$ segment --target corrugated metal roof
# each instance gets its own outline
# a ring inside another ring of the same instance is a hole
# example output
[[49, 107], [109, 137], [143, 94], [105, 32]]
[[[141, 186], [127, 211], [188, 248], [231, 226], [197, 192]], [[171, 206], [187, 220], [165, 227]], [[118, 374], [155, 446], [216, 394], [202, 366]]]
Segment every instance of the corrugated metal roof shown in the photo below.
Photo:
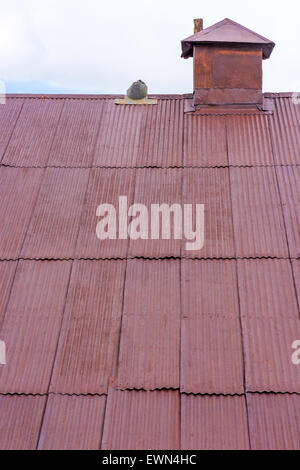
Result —
[[275, 163], [284, 165], [295, 164], [299, 164], [300, 148], [300, 110], [299, 104], [294, 104], [292, 97], [278, 97], [274, 99], [275, 107], [274, 115], [269, 117], [274, 151], [274, 157]]
[[285, 167], [277, 167], [276, 169], [281, 201], [284, 217], [285, 225], [287, 236], [290, 255], [292, 257], [300, 257], [300, 236], [299, 232], [300, 222], [300, 195], [299, 191], [300, 173], [300, 166], [287, 166]]
[[243, 377], [243, 363], [242, 340], [239, 313], [236, 268], [236, 260], [187, 260], [182, 262], [182, 313], [181, 336], [181, 391], [196, 393], [216, 393], [231, 394], [244, 392]]
[[48, 399], [40, 435], [38, 446], [39, 450], [47, 449], [50, 450], [96, 450], [100, 449], [106, 401], [106, 396], [68, 396], [50, 395]]
[[5, 105], [0, 105], [0, 127], [1, 131], [0, 136], [0, 160], [1, 160], [9, 142], [12, 133], [15, 127], [16, 122], [23, 105], [23, 99], [7, 99]]
[[181, 204], [182, 198], [182, 169], [148, 169], [137, 169], [134, 198], [134, 203], [144, 204], [148, 210], [148, 239], [140, 239], [135, 240], [131, 238], [129, 244], [129, 257], [146, 257], [155, 258], [176, 256], [180, 256], [181, 246], [181, 239], [174, 239], [174, 217], [170, 217], [171, 239], [162, 239], [162, 230], [160, 226], [159, 240], [150, 238], [152, 217], [151, 216], [151, 204]]
[[292, 265], [294, 278], [298, 301], [298, 306], [300, 303], [300, 260], [292, 260]]
[[247, 406], [249, 417], [249, 428], [251, 444], [251, 448], [257, 450], [299, 450], [300, 446], [300, 395], [290, 394], [247, 394]]
[[180, 335], [180, 260], [129, 260], [127, 264], [124, 302], [117, 384], [119, 388], [142, 388], [146, 389], [179, 388]]
[[18, 267], [10, 298], [0, 332], [1, 340], [6, 342], [6, 365], [0, 367], [0, 393], [47, 393], [52, 371], [63, 313], [72, 262], [64, 261], [37, 261], [19, 260]]
[[[221, 116], [202, 116], [190, 114], [186, 114], [184, 118], [185, 127], [184, 132], [184, 151], [183, 164], [187, 167], [209, 167], [226, 166], [228, 165], [228, 161], [226, 145], [226, 135], [225, 118]], [[218, 135], [217, 139], [213, 136]]]
[[96, 140], [100, 128], [102, 128], [102, 118], [106, 104], [106, 100], [86, 100], [66, 99], [63, 107], [55, 137], [52, 144], [51, 151], [47, 164], [49, 166], [71, 166], [88, 167], [92, 165], [94, 158]]
[[86, 193], [84, 207], [82, 214], [76, 249], [75, 253], [77, 258], [126, 258], [128, 250], [129, 239], [119, 239], [119, 225], [117, 222], [116, 231], [117, 239], [111, 239], [99, 240], [96, 236], [96, 228], [97, 224], [100, 219], [96, 216], [97, 207], [101, 204], [112, 204], [116, 209], [118, 218], [119, 196], [127, 196], [128, 208], [133, 202], [135, 184], [136, 170], [132, 169], [91, 169], [88, 187]]
[[0, 167], [0, 197], [1, 201], [0, 212], [0, 255], [1, 259], [17, 259], [20, 254], [35, 205], [37, 196], [40, 188], [44, 172], [45, 171], [40, 169], [8, 168]]
[[293, 341], [300, 338], [300, 321], [290, 261], [286, 260], [238, 260], [238, 278], [242, 326], [244, 342], [246, 377], [246, 387], [248, 391], [300, 392], [299, 371], [292, 362], [291, 358], [293, 350], [292, 345]]
[[247, 414], [245, 396], [196, 396], [183, 394], [181, 398], [181, 449], [224, 450], [236, 449], [241, 450], [249, 449], [249, 438], [247, 424]]
[[111, 167], [149, 167], [154, 166], [165, 167], [182, 166], [183, 113], [183, 100], [173, 99], [160, 100], [156, 106], [116, 106], [111, 98], [107, 103], [96, 146], [94, 164], [98, 166]]
[[65, 169], [62, 171], [56, 168], [46, 168], [43, 180], [41, 187], [22, 250], [22, 257], [31, 258], [56, 259], [73, 258], [79, 229], [80, 219], [89, 177], [89, 170], [83, 169]]
[[17, 261], [0, 261], [0, 290], [1, 294], [0, 299], [0, 332], [1, 330], [2, 323], [4, 319], [6, 308], [10, 295], [12, 286], [14, 279], [17, 266]]
[[183, 240], [182, 247], [182, 255], [189, 257], [212, 258], [216, 257], [225, 258], [229, 258], [235, 256], [230, 190], [229, 179], [229, 168], [205, 168], [201, 169], [191, 168], [184, 170], [183, 177], [183, 204], [204, 204], [204, 247], [200, 250], [186, 251], [185, 246], [186, 240]]
[[116, 367], [119, 348], [122, 308], [126, 261], [118, 260], [82, 261], [74, 261], [68, 293], [51, 383], [49, 391], [63, 393], [107, 393], [109, 380], [114, 377]]
[[[299, 393], [299, 370], [291, 361], [293, 340], [300, 338], [300, 319], [296, 294], [300, 297], [296, 258], [299, 252], [297, 226], [299, 143], [299, 107], [292, 103], [292, 94], [266, 94], [267, 99], [275, 101], [274, 115], [184, 115], [183, 105], [187, 96], [157, 95], [158, 106], [114, 106], [112, 95], [31, 97], [7, 97], [7, 107], [0, 106], [0, 153], [4, 155], [1, 168], [0, 253], [1, 261], [0, 339], [6, 342], [7, 364], [0, 367], [0, 414], [5, 431], [1, 435], [0, 448], [116, 448], [177, 449], [182, 448], [249, 448], [248, 427], [252, 448], [299, 448], [296, 408]], [[119, 195], [127, 195], [129, 203], [197, 203], [205, 205], [205, 237], [203, 249], [197, 252], [185, 251], [185, 241], [98, 240], [96, 236], [96, 207], [102, 203], [118, 204]], [[61, 168], [5, 168], [4, 165], [29, 166], [57, 166]], [[46, 394], [42, 397], [17, 396], [21, 394]]]
[[35, 450], [37, 443], [41, 424], [46, 401], [46, 396], [16, 396], [18, 395], [6, 396], [0, 395], [0, 420], [1, 450]]
[[[43, 166], [47, 164], [51, 147], [57, 128], [64, 103], [62, 100], [33, 99], [25, 99], [22, 109], [16, 121], [15, 126], [2, 160], [3, 164], [14, 166]], [[14, 105], [19, 107], [18, 102]]]
[[253, 258], [258, 257], [288, 257], [288, 249], [280, 198], [276, 178], [275, 168], [257, 167], [251, 168], [230, 168], [230, 175], [232, 198], [232, 205], [236, 251], [237, 257]]
[[168, 391], [164, 390], [158, 391], [120, 391], [110, 390], [107, 403], [101, 448], [105, 450], [116, 449], [136, 450], [143, 449], [167, 449], [180, 449], [180, 399], [178, 391]]
[[268, 115], [247, 115], [245, 116], [226, 116], [226, 121], [228, 148], [228, 161], [230, 165], [244, 166], [265, 165], [273, 165], [274, 163], [270, 136], [268, 124]]

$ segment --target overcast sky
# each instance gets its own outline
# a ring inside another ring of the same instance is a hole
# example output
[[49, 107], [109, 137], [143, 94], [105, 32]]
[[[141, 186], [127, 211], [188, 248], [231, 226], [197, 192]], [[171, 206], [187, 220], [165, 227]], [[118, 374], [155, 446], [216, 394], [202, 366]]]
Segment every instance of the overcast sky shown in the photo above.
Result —
[[264, 91], [300, 91], [300, 24], [300, 0], [252, 0], [248, 2], [237, 0], [104, 0], [0, 0], [0, 78], [5, 82], [7, 93], [124, 93], [133, 80], [141, 79], [148, 83], [149, 93], [184, 93], [192, 91], [192, 59], [180, 59], [181, 49], [180, 41], [193, 33], [193, 19], [199, 17], [204, 19], [205, 28], [227, 17], [274, 41], [276, 45], [270, 59], [264, 62]]

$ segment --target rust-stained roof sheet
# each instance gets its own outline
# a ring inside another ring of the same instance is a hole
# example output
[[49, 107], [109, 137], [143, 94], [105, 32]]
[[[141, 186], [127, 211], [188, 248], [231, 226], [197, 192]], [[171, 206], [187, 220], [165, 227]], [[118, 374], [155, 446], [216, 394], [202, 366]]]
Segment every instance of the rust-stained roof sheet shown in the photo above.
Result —
[[186, 240], [182, 240], [182, 255], [185, 257], [202, 258], [231, 258], [235, 256], [235, 252], [233, 228], [231, 201], [229, 178], [229, 168], [205, 168], [201, 169], [195, 168], [184, 169], [183, 178], [182, 200], [184, 204], [204, 204], [204, 245], [202, 249], [190, 251], [186, 249]]
[[85, 195], [78, 233], [75, 255], [76, 258], [105, 259], [110, 258], [126, 258], [128, 253], [129, 239], [119, 239], [119, 223], [116, 224], [116, 239], [107, 239], [99, 241], [96, 235], [96, 227], [100, 218], [96, 217], [97, 206], [103, 203], [112, 204], [118, 211], [119, 205], [119, 196], [126, 196], [128, 208], [133, 202], [135, 187], [136, 169], [123, 169], [91, 168], [90, 175]]
[[[134, 203], [143, 204], [148, 208], [151, 218], [148, 228], [149, 239], [136, 239], [131, 238], [129, 244], [129, 257], [148, 257], [153, 258], [176, 257], [180, 257], [181, 249], [181, 239], [174, 239], [174, 235], [169, 239], [163, 239], [163, 234], [161, 228], [157, 238], [152, 237], [152, 224], [155, 219], [152, 219], [151, 206], [153, 204], [161, 205], [163, 203], [171, 206], [174, 204], [181, 204], [182, 198], [182, 182], [183, 174], [181, 169], [167, 169], [138, 169], [136, 175], [134, 199]], [[170, 229], [172, 234], [174, 234], [175, 228], [175, 217], [170, 216]]]
[[265, 449], [274, 450], [299, 450], [300, 444], [300, 395], [294, 394], [247, 394], [247, 406], [249, 417], [249, 427], [251, 443], [251, 448], [255, 450], [261, 450]]
[[291, 265], [289, 260], [238, 260], [238, 276], [242, 327], [244, 342], [246, 387], [248, 391], [296, 392], [300, 394], [300, 372], [292, 362], [291, 357], [293, 351], [292, 346], [293, 341], [300, 338], [300, 320]]
[[235, 243], [237, 257], [242, 258], [271, 257], [280, 257], [287, 258], [289, 254], [279, 191], [276, 176], [276, 172], [274, 167], [253, 167], [249, 168], [229, 168], [230, 176], [232, 200], [232, 207]]
[[6, 366], [0, 366], [0, 393], [44, 393], [48, 391], [60, 330], [72, 262], [64, 261], [36, 261], [20, 260], [18, 266], [9, 301], [1, 329], [1, 339], [6, 345]]
[[74, 257], [77, 238], [80, 225], [80, 220], [87, 187], [90, 169], [65, 169], [65, 171], [55, 168], [46, 168], [45, 173], [24, 242], [22, 250], [21, 256], [25, 258], [44, 259], [61, 259]]
[[46, 396], [36, 396], [0, 395], [0, 421], [1, 443], [1, 450], [32, 450], [36, 449], [42, 420], [47, 398]]
[[[12, 166], [43, 166], [47, 165], [51, 148], [58, 126], [60, 117], [64, 104], [63, 100], [26, 99], [15, 123], [14, 129], [2, 159], [2, 163]], [[17, 101], [14, 106], [20, 106]], [[10, 99], [6, 100], [10, 103]]]
[[110, 390], [108, 395], [102, 442], [102, 449], [106, 450], [117, 449], [139, 450], [140, 449], [164, 449], [171, 450], [180, 448], [180, 397], [178, 391], [163, 390], [147, 391], [122, 391]]
[[181, 334], [181, 391], [189, 393], [213, 393], [232, 394], [244, 392], [243, 375], [243, 349], [238, 300], [236, 265], [236, 260], [187, 260], [182, 262], [182, 311]]
[[106, 396], [74, 396], [50, 395], [47, 402], [39, 439], [37, 448], [40, 450], [48, 449], [53, 450], [99, 450], [101, 443], [103, 426], [106, 403]]
[[179, 388], [180, 336], [180, 260], [128, 260], [126, 272], [126, 277], [119, 361], [118, 370], [117, 386], [123, 389], [140, 388], [148, 389], [173, 388]]
[[189, 450], [197, 449], [210, 450], [245, 450], [250, 448], [247, 424], [247, 413], [245, 396], [204, 396], [182, 395], [181, 404], [181, 448]]
[[10, 168], [0, 167], [0, 195], [1, 199], [0, 214], [0, 259], [18, 259], [20, 254], [36, 202], [39, 192], [45, 170], [40, 169]]
[[[299, 289], [299, 140], [300, 106], [290, 93], [264, 95], [274, 106], [273, 114], [229, 114], [221, 110], [211, 115], [184, 113], [184, 105], [189, 95], [157, 95], [158, 104], [154, 106], [116, 106], [112, 95], [7, 96], [6, 105], [0, 105], [0, 193], [0, 339], [6, 343], [6, 365], [0, 364], [0, 448], [17, 449], [248, 449], [299, 449], [299, 423], [300, 367], [292, 363], [292, 342], [300, 338]], [[104, 202], [118, 206], [120, 195], [127, 196], [128, 206], [134, 203], [204, 204], [204, 247], [197, 251], [186, 250], [186, 240], [100, 240], [96, 237], [97, 207]]]
[[81, 394], [94, 393], [107, 393], [109, 381], [114, 377], [117, 364], [119, 339], [121, 326], [122, 308], [126, 264], [126, 260], [112, 260], [81, 261], [75, 260], [73, 264], [72, 272], [66, 300], [65, 310], [58, 343], [57, 353], [49, 391], [57, 393]]

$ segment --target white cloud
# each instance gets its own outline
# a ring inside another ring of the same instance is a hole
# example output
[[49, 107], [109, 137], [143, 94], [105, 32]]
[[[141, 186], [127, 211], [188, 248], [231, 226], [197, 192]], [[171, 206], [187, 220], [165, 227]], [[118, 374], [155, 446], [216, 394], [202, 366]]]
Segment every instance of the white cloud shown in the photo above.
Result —
[[180, 59], [180, 41], [192, 33], [193, 18], [202, 16], [206, 27], [228, 16], [278, 43], [272, 55], [264, 66], [264, 89], [270, 91], [290, 91], [300, 76], [298, 26], [300, 9], [299, 2], [288, 0], [284, 2], [264, 0], [257, 0], [247, 3], [236, 0], [213, 0], [209, 2], [169, 0], [113, 0], [109, 2], [101, 0], [23, 0], [7, 2], [0, 0], [0, 78], [12, 82], [33, 80], [71, 91], [109, 93], [123, 93], [132, 81], [140, 78], [147, 82], [151, 93], [180, 93], [192, 91], [192, 61]]

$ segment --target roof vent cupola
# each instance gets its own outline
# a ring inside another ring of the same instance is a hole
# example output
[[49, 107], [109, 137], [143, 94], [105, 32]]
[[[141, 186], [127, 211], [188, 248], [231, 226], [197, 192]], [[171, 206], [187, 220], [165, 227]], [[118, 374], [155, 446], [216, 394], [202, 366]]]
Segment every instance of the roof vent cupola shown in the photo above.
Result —
[[182, 41], [182, 57], [186, 58], [193, 57], [194, 63], [194, 105], [196, 109], [205, 106], [228, 105], [262, 105], [263, 101], [262, 86], [262, 60], [269, 58], [275, 45], [273, 42], [235, 22], [229, 19], [225, 19], [208, 28], [202, 29], [203, 25], [200, 21], [199, 31], [195, 20], [194, 24], [196, 33]]

